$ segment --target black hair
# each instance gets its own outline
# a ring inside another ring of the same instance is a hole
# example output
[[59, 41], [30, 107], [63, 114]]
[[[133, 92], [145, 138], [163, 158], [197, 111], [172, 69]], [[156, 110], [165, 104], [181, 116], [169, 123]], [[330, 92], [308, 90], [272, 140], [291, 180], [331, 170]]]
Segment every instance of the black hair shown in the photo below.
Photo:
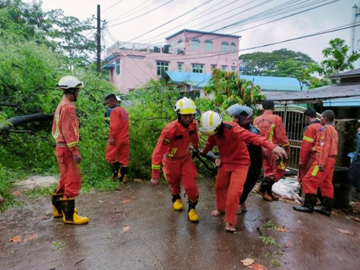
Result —
[[313, 108], [309, 108], [304, 111], [304, 116], [307, 116], [312, 118], [316, 118], [316, 110], [313, 109]]
[[324, 110], [326, 111], [322, 112], [323, 117], [325, 117], [331, 122], [335, 119], [336, 115], [335, 114], [332, 110]]
[[275, 105], [274, 106], [274, 101], [272, 100], [265, 100], [262, 102], [262, 106], [264, 110], [267, 110], [274, 109]]
[[117, 101], [116, 95], [112, 93], [111, 93], [107, 95], [106, 95], [104, 99], [105, 101], [108, 100]]

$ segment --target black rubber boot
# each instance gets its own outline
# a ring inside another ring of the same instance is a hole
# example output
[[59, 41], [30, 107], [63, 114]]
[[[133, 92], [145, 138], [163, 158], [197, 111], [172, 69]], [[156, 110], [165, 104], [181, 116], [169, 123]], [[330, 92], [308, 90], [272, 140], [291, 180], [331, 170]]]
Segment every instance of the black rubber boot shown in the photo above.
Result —
[[312, 213], [317, 200], [317, 195], [315, 194], [305, 194], [305, 200], [302, 206], [293, 206], [293, 209], [297, 211], [303, 212]]
[[322, 205], [319, 209], [318, 207], [314, 208], [314, 211], [321, 214], [328, 216], [332, 216], [331, 215], [332, 208], [334, 204], [334, 199], [330, 198], [324, 197], [324, 200]]
[[61, 203], [60, 199], [62, 198], [64, 194], [62, 193], [54, 193], [56, 192], [52, 193], [52, 206], [53, 214], [54, 218], [58, 218], [63, 216], [61, 207]]
[[261, 182], [261, 184], [260, 188], [257, 188], [256, 192], [260, 194], [263, 198], [264, 200], [272, 202], [273, 200], [272, 196], [268, 193], [270, 188], [270, 193], [271, 191], [272, 184], [271, 181], [268, 177], [264, 177]]
[[195, 208], [198, 202], [199, 201], [194, 201], [194, 202], [188, 199], [188, 206], [189, 204], [188, 213], [188, 217], [191, 222], [199, 222], [199, 217], [197, 213], [196, 214], [196, 210]]
[[126, 183], [128, 179], [127, 178], [128, 167], [121, 167], [119, 175], [119, 181], [125, 183]]
[[84, 224], [89, 222], [89, 218], [87, 217], [83, 217], [78, 215], [76, 210], [75, 209], [75, 200], [74, 198], [70, 198], [66, 199], [63, 198], [59, 201], [61, 201], [61, 204], [63, 216], [63, 222], [67, 224], [74, 224], [79, 225]]
[[272, 191], [272, 186], [276, 183], [275, 181], [275, 177], [273, 176], [269, 176], [271, 177], [266, 177], [268, 180], [269, 185], [268, 186], [267, 192], [273, 200], [274, 201], [278, 201], [279, 199], [279, 197], [275, 195]]
[[119, 174], [120, 164], [119, 162], [115, 162], [110, 165], [112, 165], [113, 173], [112, 179], [117, 179], [119, 178]]

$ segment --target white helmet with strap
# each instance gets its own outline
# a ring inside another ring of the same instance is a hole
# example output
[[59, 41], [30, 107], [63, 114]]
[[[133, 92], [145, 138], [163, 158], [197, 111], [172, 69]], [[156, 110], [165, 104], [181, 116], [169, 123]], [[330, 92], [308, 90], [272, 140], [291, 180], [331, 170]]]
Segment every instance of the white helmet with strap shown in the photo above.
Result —
[[207, 111], [201, 116], [200, 121], [200, 125], [199, 130], [202, 134], [207, 136], [211, 136], [216, 134], [222, 122], [222, 117], [217, 113], [213, 111]]
[[61, 78], [57, 86], [61, 89], [65, 90], [70, 89], [76, 88], [79, 89], [84, 87], [84, 86], [83, 82], [79, 81], [76, 77], [72, 76], [68, 75], [70, 76], [65, 76]]
[[196, 114], [196, 106], [193, 100], [189, 99], [185, 97], [181, 98], [183, 99], [178, 100], [175, 107], [175, 111], [179, 114]]

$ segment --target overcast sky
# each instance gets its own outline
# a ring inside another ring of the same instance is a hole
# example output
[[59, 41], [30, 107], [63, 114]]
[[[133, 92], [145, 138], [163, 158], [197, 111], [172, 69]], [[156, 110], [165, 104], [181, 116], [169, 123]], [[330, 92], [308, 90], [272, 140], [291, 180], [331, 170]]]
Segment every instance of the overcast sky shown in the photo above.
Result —
[[[319, 32], [353, 23], [353, 4], [359, 5], [359, 0], [245, 0], [119, 0], [63, 0], [59, 1], [51, 0], [43, 0], [42, 9], [46, 11], [53, 9], [63, 9], [66, 16], [74, 16], [82, 20], [96, 16], [97, 4], [101, 3], [101, 19], [107, 21], [107, 29], [104, 33], [105, 45], [110, 46], [117, 40], [156, 44], [160, 42], [164, 42], [166, 37], [182, 29], [190, 29], [210, 32], [219, 29], [218, 33], [228, 33], [242, 36], [240, 44], [240, 54], [258, 51], [271, 51], [282, 48], [306, 53], [316, 61], [322, 60], [321, 52], [328, 44], [329, 40], [338, 37], [345, 40], [350, 46], [351, 30], [349, 29], [266, 47], [249, 50], [251, 48]], [[221, 28], [242, 20], [247, 20], [235, 27], [221, 29]], [[285, 16], [289, 17], [273, 22], [268, 22]], [[310, 8], [311, 10], [295, 15], [291, 15]], [[181, 15], [181, 17], [171, 22], [166, 23]], [[32, 0], [25, 0], [25, 2], [32, 2]], [[267, 13], [276, 11], [276, 13], [265, 14]], [[191, 8], [196, 10], [190, 12]], [[255, 28], [245, 30], [251, 27]], [[317, 8], [314, 7], [324, 5]]]

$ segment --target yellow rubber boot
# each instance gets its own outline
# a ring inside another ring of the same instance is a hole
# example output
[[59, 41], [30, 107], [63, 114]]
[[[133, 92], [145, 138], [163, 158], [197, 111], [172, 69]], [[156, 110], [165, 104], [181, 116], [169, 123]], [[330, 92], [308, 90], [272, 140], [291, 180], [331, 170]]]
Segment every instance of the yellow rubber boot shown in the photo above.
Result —
[[89, 222], [89, 218], [80, 216], [77, 213], [77, 209], [75, 209], [75, 199], [73, 198], [69, 198], [67, 199], [61, 199], [62, 210], [63, 216], [63, 222], [66, 224], [73, 224], [78, 225], [85, 224]]
[[188, 217], [191, 222], [199, 222], [199, 217], [197, 213], [196, 212], [195, 208], [192, 208], [188, 213]]
[[58, 218], [63, 216], [61, 208], [61, 203], [60, 199], [62, 198], [64, 194], [62, 193], [54, 193], [56, 192], [52, 193], [52, 206], [53, 216], [54, 218]]
[[179, 211], [183, 210], [183, 205], [181, 199], [176, 199], [174, 203], [173, 202], [173, 206], [174, 210]]

